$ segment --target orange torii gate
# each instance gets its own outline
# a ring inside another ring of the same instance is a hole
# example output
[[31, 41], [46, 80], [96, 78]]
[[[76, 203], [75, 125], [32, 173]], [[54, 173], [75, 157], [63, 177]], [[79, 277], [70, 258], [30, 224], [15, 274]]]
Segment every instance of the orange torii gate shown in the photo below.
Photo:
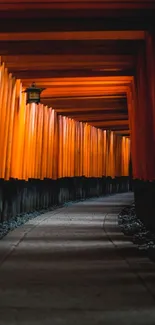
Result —
[[9, 72], [3, 63], [0, 69], [0, 81], [1, 85], [0, 90], [0, 178], [8, 180], [10, 178], [22, 179], [27, 180], [30, 178], [39, 179], [49, 178], [54, 179], [65, 177], [76, 177], [80, 176], [93, 177], [112, 176], [128, 176], [128, 171], [130, 151], [130, 139], [118, 136], [113, 132], [107, 131], [95, 128], [87, 123], [76, 121], [70, 118], [59, 115], [53, 109], [43, 105], [30, 104], [26, 105], [26, 100], [25, 93], [22, 92], [22, 84], [19, 79], [15, 80]]

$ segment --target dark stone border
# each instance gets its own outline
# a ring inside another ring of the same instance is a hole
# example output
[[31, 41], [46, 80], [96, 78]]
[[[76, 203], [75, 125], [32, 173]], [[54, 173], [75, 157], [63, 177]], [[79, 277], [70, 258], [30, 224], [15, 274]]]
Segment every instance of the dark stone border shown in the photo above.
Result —
[[150, 258], [151, 260], [155, 262], [155, 232], [146, 227], [146, 226], [136, 215], [135, 203], [131, 204], [133, 205], [128, 206], [122, 210], [118, 217], [118, 223], [121, 229], [125, 236], [128, 236], [132, 242], [136, 245], [137, 249], [146, 256]]
[[42, 180], [30, 179], [27, 181], [12, 179], [6, 181], [0, 178], [0, 239], [4, 237], [8, 232], [22, 225], [26, 222], [44, 213], [64, 206], [73, 202], [77, 202], [88, 199], [117, 193], [121, 193], [129, 191], [129, 177], [117, 177], [113, 179], [110, 177], [95, 178], [77, 177], [72, 178], [64, 178], [56, 180], [46, 179]]

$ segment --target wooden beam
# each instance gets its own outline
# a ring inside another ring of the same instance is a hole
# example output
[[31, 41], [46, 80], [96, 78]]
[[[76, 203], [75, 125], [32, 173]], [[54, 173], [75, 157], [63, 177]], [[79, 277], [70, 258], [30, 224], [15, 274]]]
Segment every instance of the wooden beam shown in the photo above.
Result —
[[[103, 77], [105, 76], [93, 77], [83, 77], [83, 78], [76, 76], [78, 77], [67, 78], [69, 77], [59, 78], [42, 78], [41, 80], [37, 78], [35, 80], [38, 86], [42, 86], [50, 88], [54, 86], [74, 86], [74, 85], [78, 86], [82, 86], [89, 85], [89, 86], [94, 85], [98, 86], [99, 85], [113, 85], [120, 84], [118, 85], [124, 84], [122, 85], [127, 84], [133, 81], [133, 76], [111, 76]], [[24, 80], [23, 86], [27, 87], [28, 86], [29, 86], [30, 79], [29, 78]]]
[[60, 5], [60, 8], [56, 10], [47, 10], [49, 9], [40, 10], [37, 5], [34, 10], [8, 10], [0, 10], [0, 32], [19, 32], [19, 25], [20, 27], [20, 32], [34, 32], [65, 31], [99, 31], [110, 31], [117, 30], [115, 31], [146, 30], [155, 26], [154, 16], [155, 14], [155, 9], [139, 10], [130, 9], [122, 10], [107, 9], [101, 10], [97, 8], [92, 10], [87, 5], [87, 8], [82, 10], [78, 9], [74, 10], [62, 10]]
[[43, 103], [53, 107], [55, 109], [59, 112], [68, 112], [75, 111], [82, 112], [83, 110], [87, 111], [106, 110], [119, 110], [119, 111], [123, 110], [127, 110], [127, 101], [125, 97], [121, 98], [117, 94], [117, 97], [111, 98], [102, 96], [96, 97], [95, 95], [95, 99], [92, 95], [92, 97], [76, 97], [64, 98], [66, 97], [60, 98], [55, 98], [51, 97], [47, 98], [43, 98], [41, 99]]
[[82, 68], [84, 69], [62, 69], [57, 71], [57, 70], [29, 70], [24, 71], [22, 70], [15, 70], [15, 72], [12, 68], [12, 73], [16, 75], [16, 77], [25, 81], [24, 79], [31, 83], [33, 80], [37, 80], [42, 81], [39, 79], [50, 78], [63, 78], [67, 77], [70, 78], [77, 77], [77, 76], [81, 78], [86, 77], [95, 77], [122, 76], [131, 76], [135, 75], [135, 71], [132, 69], [126, 69], [120, 70], [120, 69], [115, 71], [113, 70], [107, 70], [109, 71], [102, 69], [103, 70], [97, 69], [99, 70], [95, 69], [94, 70], [90, 69]]
[[118, 121], [123, 120], [128, 120], [128, 115], [122, 114], [123, 115], [118, 114], [114, 115], [115, 114], [108, 115], [110, 114], [102, 114], [88, 115], [88, 114], [86, 115], [82, 114], [84, 115], [74, 114], [76, 115], [68, 114], [66, 115], [76, 120], [83, 121], [85, 122], [90, 121], [94, 122], [95, 121], [100, 121], [98, 122], [103, 121], [103, 122], [106, 121], [111, 121], [116, 120], [114, 121], [120, 120]]
[[142, 29], [142, 31], [127, 30], [128, 31], [121, 31], [117, 30], [119, 31], [77, 31], [45, 32], [27, 32], [23, 33], [23, 32], [1, 33], [0, 31], [0, 41], [54, 41], [78, 41], [82, 40], [86, 41], [91, 40], [118, 40], [144, 40], [145, 38], [145, 33]]
[[93, 96], [94, 95], [88, 96], [90, 95], [84, 96], [69, 96], [63, 97], [65, 96], [52, 97], [54, 96], [42, 97], [41, 95], [41, 101], [45, 104], [51, 107], [52, 107], [60, 112], [66, 110], [75, 110], [80, 111], [84, 109], [87, 110], [93, 110], [97, 109], [106, 110], [113, 109], [111, 110], [124, 109], [128, 110], [127, 109], [127, 103], [126, 94], [124, 93], [116, 93], [114, 94], [103, 95]]
[[[74, 116], [73, 114], [75, 113], [76, 114], [85, 113], [85, 114], [94, 112], [92, 113], [98, 114], [103, 112], [106, 113], [113, 112], [117, 114], [120, 114], [125, 112], [127, 115], [127, 111], [126, 107], [118, 109], [119, 108], [105, 108], [101, 107], [91, 108], [87, 107], [81, 108], [72, 108], [68, 109], [62, 108], [56, 108], [55, 105], [51, 105], [55, 110], [58, 113], [66, 115], [70, 115], [72, 114]], [[51, 106], [47, 104], [47, 103], [45, 104], [49, 106]]]
[[127, 93], [128, 89], [128, 85], [124, 86], [119, 86], [107, 87], [103, 86], [97, 87], [65, 87], [67, 88], [63, 87], [47, 88], [48, 89], [44, 90], [42, 94], [42, 98], [46, 97], [50, 97], [50, 96], [54, 98], [54, 97], [58, 98], [59, 97], [63, 97], [80, 96], [78, 95], [85, 96], [99, 96], [102, 94], [107, 95]]
[[125, 134], [126, 135], [130, 135], [130, 130], [118, 130], [120, 131], [115, 131], [115, 134], [120, 135]]
[[81, 1], [77, 1], [72, 0], [68, 1], [56, 1], [58, 0], [52, 1], [53, 0], [48, 1], [48, 0], [39, 2], [36, 0], [30, 1], [32, 0], [24, 0], [26, 1], [22, 2], [19, 0], [13, 1], [15, 0], [9, 0], [9, 3], [4, 1], [5, 0], [0, 0], [0, 11], [14, 10], [18, 11], [33, 10], [35, 11], [37, 5], [37, 10], [61, 10], [66, 10], [64, 11], [71, 10], [78, 10], [76, 9], [84, 10], [89, 9], [94, 10], [98, 9], [99, 10], [112, 9], [110, 10], [127, 9], [151, 9], [155, 8], [155, 2], [150, 0], [145, 1], [133, 0], [128, 1], [124, 0], [120, 1], [108, 0], [93, 1], [89, 0]]
[[[121, 102], [121, 105], [123, 102], [123, 105], [127, 103], [127, 100], [126, 93], [124, 92], [113, 93], [101, 95], [80, 95], [71, 96], [73, 95], [67, 96], [57, 96], [59, 97], [47, 96], [41, 97], [43, 101], [47, 100], [51, 100], [58, 108], [64, 107], [69, 108], [77, 107], [85, 107], [86, 99], [89, 107], [96, 107], [96, 103], [98, 102], [99, 103], [100, 101], [100, 105], [98, 106], [102, 107], [102, 105], [105, 107], [111, 107], [116, 105], [117, 101]], [[73, 104], [74, 102], [74, 106]]]
[[[21, 41], [0, 41], [0, 49], [1, 55], [34, 55], [34, 56], [39, 55], [82, 55], [94, 55], [97, 53], [101, 55], [134, 55], [137, 51], [139, 47], [144, 41], [142, 40], [82, 40], [66, 40], [60, 41], [54, 40], [44, 41], [46, 40], [40, 41], [42, 40], [36, 41], [25, 41], [24, 39]], [[1, 25], [1, 19], [0, 22], [0, 28], [2, 28]]]
[[95, 121], [91, 123], [90, 121], [89, 124], [94, 126], [97, 127], [108, 127], [110, 129], [111, 127], [124, 126], [122, 127], [127, 126], [129, 125], [129, 121], [127, 120], [123, 120], [119, 121], [119, 120], [117, 121], [113, 120], [113, 121], [111, 120], [109, 121], [96, 121], [95, 123]]
[[81, 67], [94, 69], [95, 68], [102, 69], [107, 68], [112, 69], [124, 69], [122, 68], [128, 69], [133, 67], [135, 63], [135, 59], [130, 55], [121, 56], [111, 55], [68, 55], [64, 56], [60, 55], [40, 55], [42, 56], [36, 55], [28, 55], [12, 56], [6, 55], [8, 56], [2, 56], [2, 60], [6, 63], [8, 68], [15, 71], [22, 70], [27, 70], [31, 71], [36, 70], [58, 70], [65, 69], [70, 68], [68, 69], [73, 69]]
[[108, 126], [100, 126], [102, 127], [98, 126], [96, 127], [99, 128], [100, 128], [104, 130], [111, 130], [115, 132], [117, 131], [121, 131], [121, 130], [126, 128], [126, 130], [129, 130], [129, 126], [123, 126], [119, 125], [115, 126], [117, 125], [111, 126], [109, 128], [109, 124]]

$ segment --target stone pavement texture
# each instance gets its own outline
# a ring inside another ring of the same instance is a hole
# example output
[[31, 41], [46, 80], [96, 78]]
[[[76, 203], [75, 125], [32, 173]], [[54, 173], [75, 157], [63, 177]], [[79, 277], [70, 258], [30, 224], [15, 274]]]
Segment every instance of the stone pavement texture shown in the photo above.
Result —
[[155, 265], [139, 253], [131, 242], [121, 233], [117, 223], [117, 217], [119, 212], [126, 204], [130, 204], [133, 200], [132, 193], [115, 195], [73, 204], [67, 206], [40, 216], [8, 234], [0, 243], [0, 325], [112, 325], [155, 325]]

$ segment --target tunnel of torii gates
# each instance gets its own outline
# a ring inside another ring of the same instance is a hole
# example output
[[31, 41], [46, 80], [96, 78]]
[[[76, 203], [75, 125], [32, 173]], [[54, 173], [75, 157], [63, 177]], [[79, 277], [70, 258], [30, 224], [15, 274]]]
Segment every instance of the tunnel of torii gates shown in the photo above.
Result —
[[[12, 1], [6, 2], [0, 0], [0, 148], [0, 217], [2, 221], [20, 214], [29, 213], [36, 210], [45, 210], [57, 205], [61, 205], [68, 201], [72, 201], [134, 189], [137, 216], [143, 220], [147, 226], [155, 229], [155, 91], [155, 35], [154, 31], [155, 1], [108, 1], [103, 0], [97, 1], [61, 1], [38, 2], [34, 1]], [[34, 80], [39, 87], [45, 87], [41, 97], [41, 104], [26, 104], [26, 95], [25, 90]]]

